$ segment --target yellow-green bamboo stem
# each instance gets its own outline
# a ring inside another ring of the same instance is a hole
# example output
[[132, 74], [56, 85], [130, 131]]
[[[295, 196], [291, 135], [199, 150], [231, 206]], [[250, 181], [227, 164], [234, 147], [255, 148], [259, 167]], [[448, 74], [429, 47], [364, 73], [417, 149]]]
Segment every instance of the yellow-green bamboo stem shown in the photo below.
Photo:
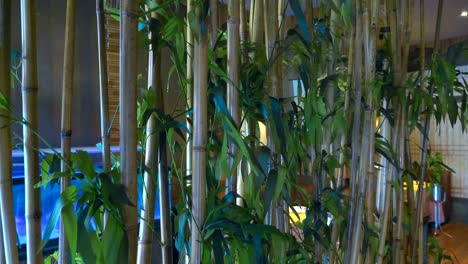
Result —
[[[201, 234], [205, 219], [206, 203], [206, 167], [207, 155], [206, 151], [207, 141], [207, 127], [208, 123], [207, 116], [207, 93], [208, 71], [208, 37], [206, 33], [204, 34], [199, 34], [199, 38], [194, 43], [194, 68], [198, 69], [194, 77], [193, 110], [193, 149], [192, 162], [193, 166], [192, 170], [193, 174], [192, 181], [192, 215], [193, 219], [191, 227], [191, 263], [201, 263], [202, 243], [202, 238]], [[198, 25], [205, 24], [207, 22], [202, 20], [200, 8], [197, 8]], [[201, 3], [207, 5], [206, 0]]]
[[[126, 189], [128, 197], [133, 204], [137, 205], [137, 111], [137, 63], [136, 59], [137, 45], [137, 39], [138, 7], [139, 1], [135, 0], [122, 0], [120, 16], [121, 17], [120, 28], [120, 139], [121, 171], [122, 183]], [[124, 225], [128, 240], [128, 263], [134, 262], [137, 256], [137, 242], [138, 220], [137, 207], [124, 206]]]
[[42, 213], [41, 208], [40, 189], [33, 186], [40, 181], [38, 173], [39, 169], [38, 142], [38, 138], [34, 131], [37, 131], [38, 126], [37, 109], [37, 96], [38, 90], [37, 67], [36, 24], [36, 0], [21, 0], [21, 24], [22, 46], [22, 105], [23, 119], [29, 123], [23, 125], [23, 140], [24, 150], [25, 172], [26, 233], [27, 247], [27, 255], [28, 263], [43, 263], [42, 253], [39, 249], [39, 245], [41, 241], [41, 221]]
[[100, 122], [102, 150], [102, 154], [103, 170], [107, 174], [110, 170], [111, 165], [110, 154], [110, 135], [109, 108], [108, 85], [107, 64], [107, 60], [105, 42], [105, 25], [104, 4], [104, 0], [96, 0], [96, 10], [97, 32], [98, 48], [99, 70], [100, 99]]
[[[9, 110], [0, 109], [0, 207], [1, 227], [0, 231], [2, 232], [1, 243], [0, 263], [18, 263], [18, 254], [16, 242], [16, 235], [15, 216], [13, 208], [12, 177], [12, 164], [10, 114]], [[5, 97], [9, 102], [11, 90], [10, 76], [11, 18], [11, 0], [2, 0], [0, 3], [0, 95]]]
[[[239, 102], [239, 96], [238, 91], [240, 76], [240, 70], [239, 66], [240, 60], [239, 24], [240, 14], [240, 4], [236, 1], [228, 1], [228, 11], [227, 32], [228, 36], [227, 51], [227, 73], [230, 81], [227, 85], [227, 96], [228, 108], [233, 119], [238, 127], [240, 124], [241, 114]], [[234, 173], [226, 180], [226, 192], [231, 192], [237, 190], [237, 179], [239, 178], [237, 174], [237, 168], [231, 168]], [[237, 153], [237, 148], [235, 144], [231, 142], [230, 146], [230, 150], [232, 157], [230, 162], [232, 167], [234, 165], [234, 158]]]
[[[69, 165], [71, 158], [71, 147], [72, 125], [72, 106], [73, 86], [74, 58], [75, 42], [76, 0], [68, 0], [66, 10], [65, 38], [64, 49], [64, 60], [62, 90], [62, 100], [61, 141], [61, 150], [63, 158], [61, 166], [61, 171], [65, 173], [69, 172]], [[66, 235], [64, 223], [61, 220], [60, 225], [59, 250], [59, 263], [64, 264], [69, 262], [70, 252]], [[61, 193], [70, 185], [70, 177], [61, 177]]]

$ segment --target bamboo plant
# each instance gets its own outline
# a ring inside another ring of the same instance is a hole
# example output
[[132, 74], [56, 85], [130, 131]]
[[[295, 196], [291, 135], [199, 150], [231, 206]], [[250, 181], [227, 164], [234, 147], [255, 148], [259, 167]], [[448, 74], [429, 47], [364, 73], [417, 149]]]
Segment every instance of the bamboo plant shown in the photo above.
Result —
[[97, 32], [97, 36], [99, 60], [99, 75], [100, 97], [100, 120], [102, 151], [103, 171], [106, 173], [110, 172], [111, 163], [110, 146], [110, 133], [109, 110], [108, 85], [107, 62], [107, 58], [105, 50], [105, 27], [104, 4], [104, 0], [96, 0], [96, 14]]
[[37, 95], [38, 91], [37, 68], [36, 23], [36, 1], [32, 0], [21, 0], [21, 7], [22, 57], [22, 106], [24, 123], [23, 128], [24, 159], [25, 161], [25, 190], [26, 214], [27, 250], [27, 258], [29, 263], [43, 263], [42, 253], [39, 249], [39, 245], [41, 241], [41, 218], [42, 214], [41, 209], [40, 189], [34, 187], [39, 181], [38, 170], [39, 172], [38, 138], [34, 131], [37, 131], [38, 126], [37, 111]]
[[193, 130], [192, 169], [192, 214], [193, 218], [192, 222], [191, 243], [191, 256], [190, 261], [193, 263], [201, 263], [202, 239], [201, 233], [204, 224], [206, 209], [206, 168], [205, 166], [207, 158], [206, 150], [207, 140], [207, 93], [208, 71], [208, 32], [206, 32], [206, 16], [204, 6], [208, 5], [207, 1], [203, 1], [196, 8], [198, 35], [194, 42], [194, 60], [197, 70], [196, 74], [194, 74], [193, 105], [193, 121], [194, 125]]
[[18, 263], [18, 253], [16, 243], [16, 230], [13, 207], [12, 176], [11, 125], [10, 110], [8, 104], [10, 100], [11, 85], [10, 78], [10, 52], [11, 30], [11, 1], [0, 1], [0, 93], [0, 97], [3, 102], [0, 106], [0, 144], [1, 148], [0, 153], [0, 208], [2, 239], [1, 254], [0, 261], [7, 263]]
[[[134, 0], [123, 0], [121, 4], [120, 16], [121, 20], [120, 25], [120, 123], [120, 152], [122, 183], [125, 187], [130, 201], [135, 205], [137, 204], [137, 119], [137, 63], [136, 59], [137, 45], [138, 1]], [[124, 219], [125, 231], [128, 237], [128, 258], [129, 262], [133, 262], [137, 257], [138, 212], [135, 206], [126, 206], [124, 209]]]
[[[74, 80], [73, 76], [74, 70], [75, 33], [76, 9], [76, 1], [74, 0], [67, 1], [66, 14], [64, 52], [64, 65], [62, 89], [62, 109], [61, 132], [61, 149], [63, 160], [62, 159], [61, 169], [63, 173], [68, 173], [71, 159], [71, 142], [72, 130], [73, 84]], [[63, 264], [68, 263], [70, 256], [67, 240], [66, 230], [63, 221], [60, 224], [59, 251], [59, 263]], [[61, 193], [70, 185], [70, 179], [64, 176], [61, 180]]]

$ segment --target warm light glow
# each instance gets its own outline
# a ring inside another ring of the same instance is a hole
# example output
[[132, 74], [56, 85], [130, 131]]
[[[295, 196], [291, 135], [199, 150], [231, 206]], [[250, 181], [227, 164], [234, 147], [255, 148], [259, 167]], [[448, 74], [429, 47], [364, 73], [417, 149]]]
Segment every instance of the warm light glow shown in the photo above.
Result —
[[459, 16], [466, 17], [468, 16], [468, 11], [462, 11], [461, 15]]
[[297, 216], [291, 208], [289, 209], [290, 223], [302, 222], [306, 217], [306, 207], [298, 206], [294, 206], [294, 210], [299, 214]]
[[260, 135], [260, 142], [265, 145], [267, 145], [267, 136], [266, 127], [262, 122], [258, 122]]

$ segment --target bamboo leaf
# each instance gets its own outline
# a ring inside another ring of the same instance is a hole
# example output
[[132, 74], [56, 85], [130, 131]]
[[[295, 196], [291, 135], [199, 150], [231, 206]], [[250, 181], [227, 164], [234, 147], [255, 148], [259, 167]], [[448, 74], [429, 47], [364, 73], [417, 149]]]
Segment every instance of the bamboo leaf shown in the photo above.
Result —
[[124, 232], [121, 225], [112, 217], [110, 217], [106, 225], [102, 238], [102, 244], [104, 255], [104, 259], [109, 263], [119, 263], [126, 262], [121, 259], [122, 256], [120, 256], [122, 253], [115, 249], [122, 245], [124, 238]]
[[298, 24], [304, 38], [307, 42], [310, 38], [310, 36], [309, 32], [308, 27], [304, 13], [302, 10], [300, 3], [298, 0], [289, 0], [289, 2], [294, 13]]
[[72, 168], [81, 172], [86, 178], [91, 180], [95, 178], [96, 174], [94, 168], [94, 166], [88, 153], [85, 151], [78, 150], [76, 153], [73, 153], [71, 158], [72, 164]]
[[72, 202], [70, 202], [70, 203], [63, 207], [61, 214], [61, 219], [63, 223], [65, 230], [67, 241], [70, 248], [70, 250], [71, 256], [73, 260], [76, 259], [77, 247], [77, 240], [78, 232], [77, 221]]
[[76, 201], [77, 193], [77, 188], [74, 186], [70, 186], [63, 191], [59, 197], [50, 216], [49, 220], [44, 232], [43, 239], [39, 247], [41, 251], [48, 241], [60, 217], [60, 215], [64, 207], [71, 205]]

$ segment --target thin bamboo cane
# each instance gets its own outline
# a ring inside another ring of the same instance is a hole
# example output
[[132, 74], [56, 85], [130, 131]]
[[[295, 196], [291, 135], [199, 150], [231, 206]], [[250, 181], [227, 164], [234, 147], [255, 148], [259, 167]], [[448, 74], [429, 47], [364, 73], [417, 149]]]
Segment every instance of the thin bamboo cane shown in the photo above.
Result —
[[398, 109], [395, 115], [400, 125], [394, 129], [394, 133], [395, 137], [392, 146], [396, 153], [397, 159], [397, 167], [394, 171], [393, 181], [397, 181], [400, 183], [398, 187], [394, 187], [394, 201], [396, 206], [395, 210], [396, 222], [394, 230], [393, 245], [393, 251], [392, 249], [394, 263], [399, 263], [401, 258], [402, 251], [401, 250], [403, 232], [402, 228], [403, 214], [403, 189], [402, 174], [403, 172], [402, 167], [404, 163], [403, 158], [402, 148], [402, 144], [404, 139], [402, 134], [404, 123], [405, 117], [403, 113], [403, 108], [400, 101]]
[[[245, 0], [242, 0], [239, 2], [240, 6], [240, 12], [239, 16], [240, 24], [240, 36], [239, 34], [241, 47], [240, 51], [241, 55], [240, 54], [241, 60], [240, 65], [242, 65], [248, 61], [248, 50], [247, 48], [249, 36], [249, 32], [248, 30], [249, 24], [247, 20], [247, 16], [248, 16], [246, 8], [246, 4]], [[239, 196], [244, 197], [245, 189], [245, 184], [242, 177], [237, 177], [237, 192]], [[246, 166], [238, 166], [237, 176], [247, 175], [248, 171]], [[243, 207], [243, 199], [237, 197], [236, 204]], [[241, 129], [242, 131], [245, 127], [246, 123], [243, 123]], [[239, 82], [240, 85], [240, 79]], [[242, 116], [242, 111], [241, 114]]]
[[[154, 217], [156, 194], [156, 178], [159, 174], [158, 166], [159, 162], [158, 155], [160, 138], [159, 133], [155, 133], [160, 125], [156, 115], [152, 114], [149, 119], [146, 128], [146, 134], [145, 165], [147, 169], [144, 174], [144, 182], [145, 190], [143, 196], [143, 210], [140, 217], [144, 220], [140, 225], [140, 234], [138, 244], [137, 263], [151, 263], [152, 253]], [[162, 102], [161, 86], [161, 59], [159, 54], [158, 47], [150, 46], [148, 68], [148, 89], [153, 90], [156, 95], [155, 107], [161, 110], [160, 106]], [[149, 23], [156, 23], [158, 16], [156, 12], [152, 12]], [[153, 31], [149, 33], [149, 39], [157, 38], [158, 32]], [[163, 251], [163, 263], [171, 263], [164, 259], [168, 255]], [[161, 239], [166, 231], [161, 228]]]
[[[65, 38], [64, 47], [64, 64], [62, 88], [62, 103], [61, 138], [61, 150], [63, 158], [61, 165], [61, 171], [66, 173], [69, 172], [69, 165], [71, 158], [71, 147], [72, 125], [72, 107], [73, 85], [75, 38], [76, 4], [76, 0], [68, 0], [66, 10]], [[59, 250], [59, 263], [64, 264], [69, 262], [70, 252], [66, 235], [64, 223], [61, 220], [60, 225]], [[61, 193], [70, 185], [70, 179], [67, 177], [61, 177]]]
[[361, 86], [362, 53], [362, 30], [361, 9], [359, 1], [356, 1], [355, 6], [356, 13], [355, 42], [355, 52], [352, 82], [352, 85], [354, 89], [354, 103], [352, 135], [351, 134], [352, 141], [351, 145], [352, 149], [351, 158], [351, 177], [350, 181], [351, 185], [351, 199], [349, 219], [349, 225], [347, 241], [347, 247], [344, 260], [346, 264], [357, 260], [358, 252], [360, 248], [358, 244], [361, 231], [361, 223], [355, 220], [360, 217], [356, 211], [357, 199], [358, 177], [359, 159], [361, 146], [360, 142], [361, 114], [361, 99], [362, 95]]
[[25, 179], [26, 225], [27, 255], [28, 263], [43, 263], [42, 253], [39, 249], [39, 245], [41, 241], [41, 221], [42, 213], [41, 208], [40, 189], [33, 187], [39, 180], [39, 157], [37, 152], [38, 148], [38, 138], [34, 131], [37, 131], [38, 126], [37, 111], [37, 95], [38, 91], [37, 68], [36, 37], [36, 0], [21, 0], [21, 7], [22, 57], [22, 91], [23, 119], [28, 122], [23, 125], [23, 137], [25, 168]]
[[[186, 54], [187, 52], [186, 61], [186, 77], [187, 81], [186, 90], [186, 102], [187, 104], [186, 109], [188, 110], [192, 108], [193, 104], [193, 57], [193, 47], [194, 41], [192, 31], [188, 20], [187, 18], [186, 34]], [[193, 142], [191, 139], [189, 134], [187, 133], [186, 137], [187, 141], [186, 158], [186, 169], [185, 175], [187, 176], [192, 174], [192, 148]], [[188, 19], [189, 14], [194, 10], [192, 0], [187, 0], [187, 17]], [[192, 126], [188, 119], [188, 115], [186, 123], [188, 130], [192, 132]]]
[[[240, 12], [240, 4], [236, 1], [228, 1], [228, 13], [227, 32], [228, 36], [227, 51], [227, 73], [230, 81], [227, 85], [227, 96], [228, 108], [236, 126], [240, 125], [241, 114], [240, 110], [238, 89], [240, 77], [240, 70], [239, 66], [240, 58], [239, 26]], [[231, 167], [234, 172], [226, 181], [226, 192], [231, 192], [237, 190], [237, 179], [240, 178], [237, 174], [237, 168]], [[237, 148], [235, 144], [231, 142], [230, 146], [230, 150], [232, 157], [230, 161], [231, 166], [234, 166], [234, 158], [237, 153]]]
[[240, 27], [239, 25], [240, 35], [240, 39], [241, 43], [245, 43], [247, 40], [249, 36], [248, 33], [249, 33], [248, 28], [248, 23], [247, 16], [248, 16], [246, 8], [246, 0], [241, 0], [239, 1], [240, 9], [239, 19]]
[[[3, 239], [4, 238], [0, 239], [0, 263], [6, 263], [5, 250]], [[0, 233], [1, 231], [3, 235], [3, 228], [1, 224], [0, 227]], [[2, 217], [1, 210], [0, 211], [0, 217]]]
[[97, 32], [99, 64], [99, 73], [100, 95], [100, 115], [102, 150], [103, 171], [107, 174], [110, 170], [111, 165], [110, 154], [110, 133], [109, 110], [108, 85], [107, 64], [107, 60], [105, 44], [105, 27], [104, 4], [104, 0], [96, 0], [96, 10]]
[[210, 40], [210, 45], [211, 49], [214, 49], [215, 48], [218, 32], [218, 0], [209, 0], [210, 2], [210, 24], [211, 28], [210, 33], [211, 33]]
[[[135, 0], [122, 0], [120, 15], [121, 19], [120, 26], [120, 124], [120, 142], [121, 164], [121, 171], [122, 183], [125, 187], [129, 198], [132, 203], [137, 205], [137, 122], [137, 61], [136, 57], [137, 45], [137, 31], [138, 15], [137, 13], [139, 1]], [[137, 249], [138, 215], [136, 206], [124, 206], [124, 225], [128, 240], [128, 259], [129, 263], [134, 262], [137, 256]]]
[[[421, 157], [419, 179], [418, 190], [417, 192], [418, 196], [417, 200], [416, 217], [416, 221], [419, 221], [415, 228], [415, 234], [420, 234], [422, 231], [422, 217], [423, 189], [427, 152], [427, 147], [429, 139], [428, 137], [429, 135], [431, 112], [429, 106], [426, 114], [423, 128], [422, 143]], [[439, 0], [438, 5], [438, 9], [436, 26], [434, 44], [434, 53], [437, 54], [439, 46], [440, 30], [444, 0]], [[421, 235], [419, 235], [418, 238], [413, 240], [413, 251], [412, 260], [415, 264], [416, 256], [416, 252], [415, 248], [418, 247], [418, 263], [422, 263], [424, 257], [422, 253], [422, 242]], [[424, 64], [425, 62], [423, 58], [425, 50], [423, 48], [425, 44], [421, 44], [421, 71], [420, 73], [421, 77], [421, 87], [423, 87], [424, 81]], [[429, 95], [432, 97], [433, 94], [432, 87], [429, 87]], [[421, 43], [425, 42], [424, 41], [424, 35], [421, 33]], [[424, 8], [424, 4], [422, 0], [420, 8], [422, 11]], [[424, 28], [422, 25], [425, 22], [421, 22], [421, 31], [424, 32]]]
[[[10, 113], [9, 111], [0, 109], [0, 205], [1, 227], [2, 237], [0, 242], [1, 246], [0, 250], [0, 263], [18, 263], [18, 253], [16, 243], [16, 235], [15, 216], [13, 208], [12, 177], [12, 170]], [[0, 94], [10, 101], [11, 86], [10, 77], [11, 18], [11, 0], [2, 0], [0, 3]]]
[[[170, 193], [171, 189], [169, 188], [170, 184], [169, 180], [167, 160], [166, 135], [164, 134], [160, 137], [159, 146], [160, 144], [158, 157], [159, 161], [159, 180], [160, 190], [159, 195], [161, 215], [160, 223], [161, 235], [162, 250], [163, 264], [169, 264], [173, 263], [172, 255], [173, 253], [172, 244], [173, 246], [172, 233], [171, 213], [170, 208]], [[162, 88], [160, 98], [162, 99]], [[164, 107], [163, 103], [161, 102], [161, 106]]]
[[[390, 164], [386, 158], [381, 158], [384, 160], [380, 163], [384, 166], [384, 173], [380, 176], [384, 179], [381, 180], [384, 181], [384, 194], [383, 211], [380, 215], [380, 235], [378, 251], [377, 256], [377, 264], [383, 264], [384, 253], [386, 242], [387, 233], [390, 207], [391, 191], [391, 176], [395, 168]], [[381, 133], [383, 137], [387, 139], [390, 143], [394, 141], [391, 137], [391, 129], [390, 124], [388, 120], [384, 120], [382, 125], [382, 129]], [[386, 110], [388, 107], [388, 101], [385, 101], [383, 106]], [[396, 125], [397, 127], [400, 126], [399, 120], [397, 120]]]
[[[207, 116], [207, 92], [208, 70], [208, 38], [207, 33], [200, 32], [198, 40], [194, 41], [194, 58], [197, 72], [194, 76], [193, 121], [193, 147], [192, 164], [195, 165], [192, 169], [193, 174], [192, 181], [192, 215], [193, 217], [191, 229], [191, 263], [201, 263], [202, 243], [202, 238], [201, 234], [205, 219], [206, 203], [206, 167], [207, 155], [206, 151], [207, 139], [207, 127], [208, 123]], [[206, 24], [201, 15], [200, 7], [196, 9], [199, 25]], [[201, 3], [207, 5], [206, 0]]]

